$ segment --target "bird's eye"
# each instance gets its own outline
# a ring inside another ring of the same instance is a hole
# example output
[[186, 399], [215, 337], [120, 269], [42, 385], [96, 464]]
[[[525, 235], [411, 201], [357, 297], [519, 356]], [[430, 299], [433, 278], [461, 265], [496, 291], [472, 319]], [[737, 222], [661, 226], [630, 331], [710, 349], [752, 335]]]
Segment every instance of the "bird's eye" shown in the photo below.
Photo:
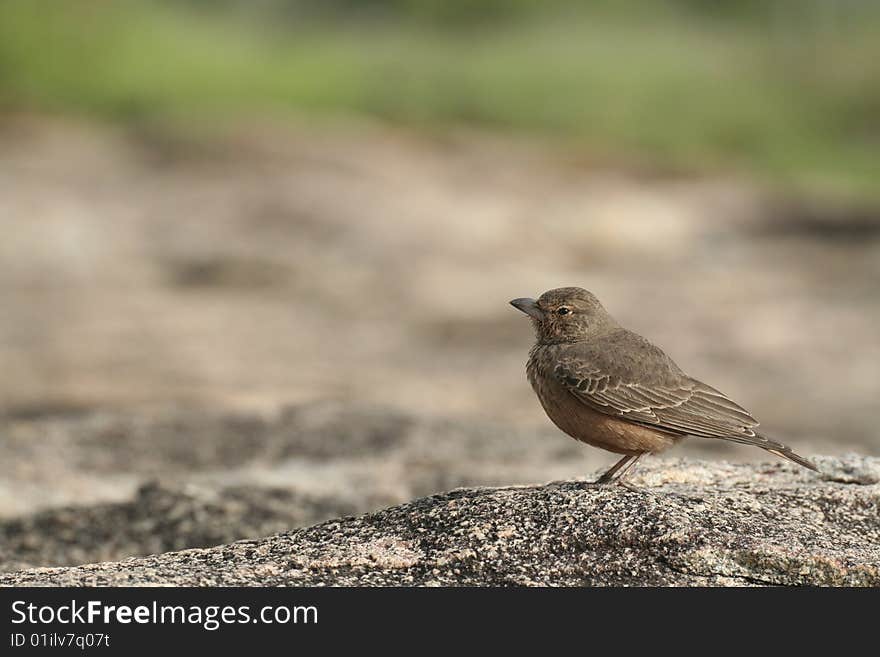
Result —
[[562, 306], [564, 307], [560, 307], [555, 311], [559, 315], [566, 315], [570, 313], [572, 311], [567, 307]]

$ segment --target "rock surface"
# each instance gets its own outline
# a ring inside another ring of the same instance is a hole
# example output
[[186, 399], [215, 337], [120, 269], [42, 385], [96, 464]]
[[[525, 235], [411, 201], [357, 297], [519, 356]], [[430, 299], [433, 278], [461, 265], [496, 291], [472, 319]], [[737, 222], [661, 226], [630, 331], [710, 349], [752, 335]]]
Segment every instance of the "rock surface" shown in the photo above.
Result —
[[631, 481], [644, 489], [637, 493], [619, 487], [595, 488], [573, 481], [536, 486], [462, 489], [428, 497], [358, 517], [347, 517], [261, 539], [79, 567], [24, 570], [0, 575], [0, 585], [649, 585], [880, 585], [880, 458], [816, 458], [824, 474], [817, 475], [783, 462], [755, 466], [679, 460], [649, 462]]
[[[22, 517], [59, 507], [130, 503], [142, 486], [154, 481], [170, 491], [185, 488], [220, 491], [231, 486], [289, 489], [301, 496], [319, 499], [334, 498], [341, 514], [358, 514], [458, 487], [503, 485], [512, 482], [537, 482], [582, 476], [609, 463], [610, 455], [582, 446], [549, 425], [538, 430], [503, 424], [424, 416], [368, 405], [354, 405], [329, 401], [294, 405], [267, 416], [200, 410], [169, 410], [147, 414], [99, 412], [78, 416], [0, 422], [0, 519]], [[687, 446], [695, 454], [710, 455], [709, 449], [723, 447], [725, 457], [737, 453], [735, 447], [708, 441]], [[751, 449], [743, 456], [760, 457]]]
[[[393, 409], [328, 401], [290, 406], [278, 414], [259, 415], [174, 409], [142, 415], [114, 412], [0, 422], [0, 573], [35, 567], [70, 566], [193, 548], [202, 548], [286, 531], [346, 515], [358, 515], [461, 487], [489, 487], [594, 477], [609, 466], [614, 456], [575, 442], [550, 425], [540, 429], [481, 421], [415, 415]], [[674, 455], [709, 460], [766, 458], [760, 450], [707, 440], [692, 440], [677, 448]]]
[[237, 486], [218, 489], [191, 485], [171, 487], [152, 482], [141, 487], [130, 501], [52, 509], [10, 520], [0, 520], [0, 573], [40, 566], [67, 566], [113, 560], [196, 547], [209, 547], [245, 538], [266, 535], [361, 511], [336, 497], [317, 497], [290, 489], [252, 486]]

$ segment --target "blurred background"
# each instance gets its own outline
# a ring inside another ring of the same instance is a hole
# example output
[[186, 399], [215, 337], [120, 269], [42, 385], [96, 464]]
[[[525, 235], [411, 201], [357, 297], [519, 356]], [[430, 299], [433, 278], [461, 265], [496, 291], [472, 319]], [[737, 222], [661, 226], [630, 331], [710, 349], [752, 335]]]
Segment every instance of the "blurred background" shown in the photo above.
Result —
[[[880, 453], [875, 417], [880, 389], [880, 6], [868, 0], [599, 0], [594, 2], [502, 0], [4, 0], [0, 5], [0, 524], [0, 568], [85, 562], [230, 540], [371, 509], [459, 485], [524, 483], [589, 475], [614, 459], [560, 435], [545, 417], [523, 375], [532, 328], [506, 301], [566, 284], [590, 288], [623, 323], [661, 345], [685, 370], [727, 392], [760, 418], [767, 433], [811, 454]], [[674, 455], [768, 461], [761, 451], [693, 439]]]

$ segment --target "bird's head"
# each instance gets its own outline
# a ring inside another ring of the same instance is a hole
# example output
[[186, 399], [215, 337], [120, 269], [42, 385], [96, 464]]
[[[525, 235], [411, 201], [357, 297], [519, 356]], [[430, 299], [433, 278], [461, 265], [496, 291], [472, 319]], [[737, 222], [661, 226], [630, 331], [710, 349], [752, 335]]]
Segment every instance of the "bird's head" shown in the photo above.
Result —
[[587, 290], [576, 287], [564, 287], [550, 290], [542, 294], [537, 300], [529, 298], [520, 298], [512, 300], [510, 304], [530, 317], [534, 326], [538, 343], [546, 344], [579, 342], [618, 327], [614, 319], [608, 314], [595, 296]]

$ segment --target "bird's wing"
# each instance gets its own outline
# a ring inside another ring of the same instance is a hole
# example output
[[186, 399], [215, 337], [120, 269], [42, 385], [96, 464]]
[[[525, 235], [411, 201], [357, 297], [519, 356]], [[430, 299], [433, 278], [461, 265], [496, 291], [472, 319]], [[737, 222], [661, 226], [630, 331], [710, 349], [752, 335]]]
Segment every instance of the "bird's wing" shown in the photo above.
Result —
[[763, 439], [754, 431], [759, 423], [744, 409], [721, 392], [686, 375], [658, 348], [643, 338], [627, 331], [621, 331], [595, 342], [572, 345], [561, 352], [552, 374], [580, 401], [597, 411], [670, 433], [723, 439], [756, 445]]

